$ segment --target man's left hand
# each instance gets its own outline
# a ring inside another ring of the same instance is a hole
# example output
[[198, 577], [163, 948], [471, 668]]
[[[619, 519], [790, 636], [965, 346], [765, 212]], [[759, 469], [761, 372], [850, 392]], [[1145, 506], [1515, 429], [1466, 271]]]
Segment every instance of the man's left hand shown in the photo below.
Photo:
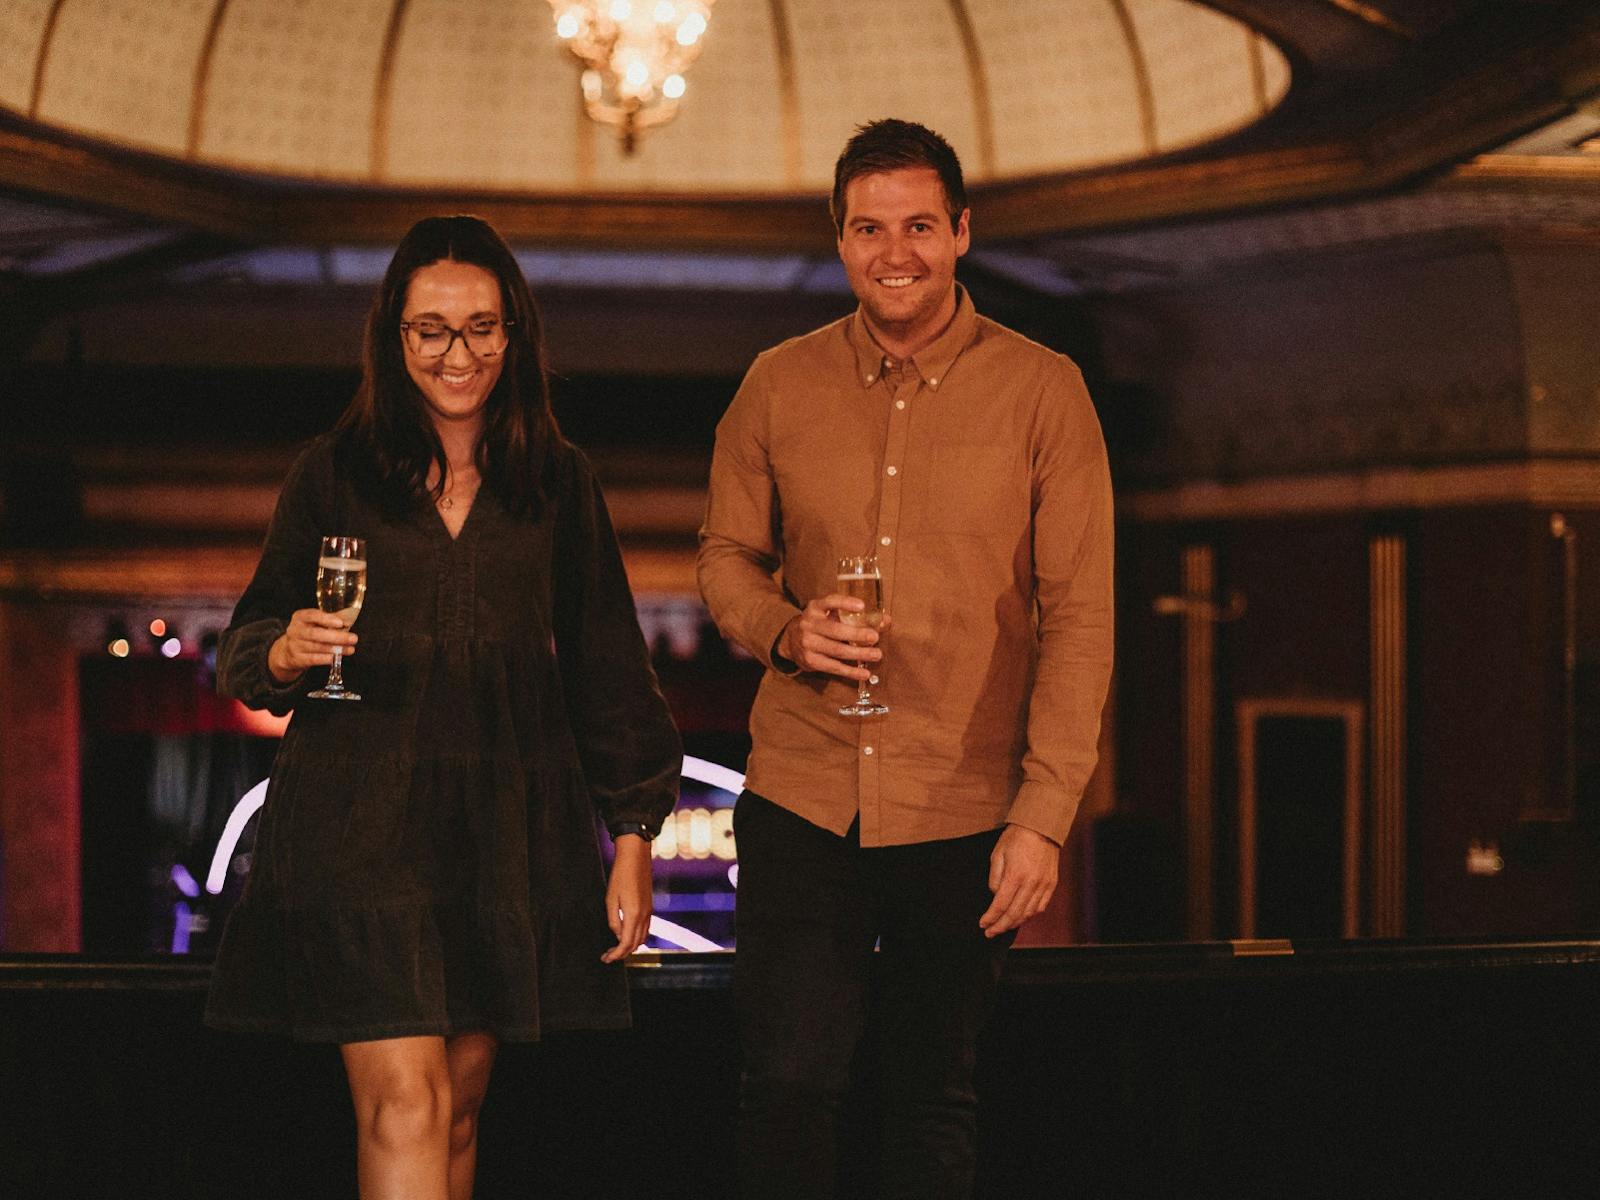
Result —
[[1007, 824], [992, 853], [988, 885], [995, 894], [992, 902], [978, 921], [986, 936], [991, 938], [1016, 928], [1046, 907], [1056, 887], [1061, 848], [1041, 834], [1019, 825]]

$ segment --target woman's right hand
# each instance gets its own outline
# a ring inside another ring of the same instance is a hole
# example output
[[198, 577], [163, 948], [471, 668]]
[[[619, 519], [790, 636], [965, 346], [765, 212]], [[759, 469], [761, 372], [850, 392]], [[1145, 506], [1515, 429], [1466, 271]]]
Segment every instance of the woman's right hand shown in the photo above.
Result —
[[285, 631], [269, 648], [267, 665], [275, 680], [281, 685], [290, 683], [309, 667], [332, 665], [334, 648], [340, 648], [345, 655], [353, 654], [358, 637], [348, 630], [340, 617], [311, 608], [295, 610]]

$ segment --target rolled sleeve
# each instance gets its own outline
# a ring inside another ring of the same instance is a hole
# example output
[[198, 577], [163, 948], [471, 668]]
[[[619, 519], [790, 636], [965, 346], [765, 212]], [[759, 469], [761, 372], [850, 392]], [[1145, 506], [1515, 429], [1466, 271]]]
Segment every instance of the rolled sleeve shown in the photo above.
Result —
[[764, 359], [757, 359], [718, 426], [712, 464], [706, 517], [699, 534], [697, 573], [701, 591], [717, 628], [772, 670], [791, 675], [798, 672], [797, 666], [773, 655], [778, 636], [801, 609], [776, 580], [782, 560], [782, 517], [768, 449], [768, 394]]
[[1034, 448], [1034, 553], [1038, 648], [1037, 667], [1028, 707], [1027, 746], [1022, 763], [1023, 780], [1007, 818], [1060, 843], [1064, 842], [1097, 759], [1100, 718], [1112, 670], [1114, 521], [1111, 485], [1104, 444], [1098, 421], [1078, 370], [1064, 358], [1039, 409]]

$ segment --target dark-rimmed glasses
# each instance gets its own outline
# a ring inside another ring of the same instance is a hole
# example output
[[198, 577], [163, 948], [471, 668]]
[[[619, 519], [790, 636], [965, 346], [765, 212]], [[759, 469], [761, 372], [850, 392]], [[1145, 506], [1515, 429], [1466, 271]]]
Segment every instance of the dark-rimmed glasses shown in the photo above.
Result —
[[464, 328], [457, 329], [435, 320], [400, 321], [400, 327], [410, 351], [419, 358], [430, 359], [442, 357], [447, 354], [457, 338], [462, 339], [469, 351], [478, 358], [492, 358], [504, 351], [508, 342], [506, 329], [514, 321], [495, 318], [485, 318], [469, 322]]

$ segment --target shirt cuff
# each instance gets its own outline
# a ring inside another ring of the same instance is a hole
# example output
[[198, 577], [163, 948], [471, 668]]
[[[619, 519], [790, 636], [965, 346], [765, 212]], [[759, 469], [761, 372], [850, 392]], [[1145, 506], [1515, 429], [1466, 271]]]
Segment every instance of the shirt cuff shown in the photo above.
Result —
[[608, 829], [614, 843], [620, 836], [631, 834], [639, 836], [647, 843], [653, 841], [658, 831], [651, 829], [641, 822], [631, 821], [616, 822]]
[[1058, 789], [1035, 782], [1024, 780], [1006, 818], [1007, 823], [1022, 826], [1042, 835], [1058, 846], [1064, 845], [1078, 807], [1077, 800]]
[[783, 675], [792, 676], [800, 673], [799, 665], [777, 655], [776, 651], [777, 641], [787, 626], [801, 611], [782, 599], [775, 599], [762, 606], [755, 619], [756, 634], [752, 650], [759, 649], [765, 666]]

